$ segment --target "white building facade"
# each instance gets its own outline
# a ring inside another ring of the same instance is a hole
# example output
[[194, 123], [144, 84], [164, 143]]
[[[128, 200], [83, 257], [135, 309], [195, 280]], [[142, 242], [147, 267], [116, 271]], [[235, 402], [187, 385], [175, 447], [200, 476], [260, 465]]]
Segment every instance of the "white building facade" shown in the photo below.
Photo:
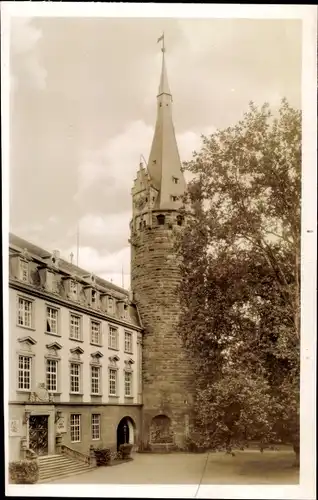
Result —
[[142, 400], [141, 366], [142, 360], [142, 330], [137, 311], [128, 292], [86, 272], [60, 259], [57, 252], [52, 254], [10, 234], [9, 329], [9, 438], [10, 461], [19, 459], [23, 450], [31, 449], [39, 455], [54, 454], [64, 445], [88, 456], [91, 446], [115, 449], [124, 442], [130, 442], [138, 446]]

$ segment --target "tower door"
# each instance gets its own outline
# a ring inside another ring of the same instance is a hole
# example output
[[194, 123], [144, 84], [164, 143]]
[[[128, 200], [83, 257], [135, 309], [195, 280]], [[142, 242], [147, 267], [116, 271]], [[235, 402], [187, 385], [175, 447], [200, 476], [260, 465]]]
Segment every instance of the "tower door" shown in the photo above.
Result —
[[30, 416], [29, 423], [29, 445], [30, 449], [34, 451], [38, 455], [48, 455], [48, 415], [36, 415]]

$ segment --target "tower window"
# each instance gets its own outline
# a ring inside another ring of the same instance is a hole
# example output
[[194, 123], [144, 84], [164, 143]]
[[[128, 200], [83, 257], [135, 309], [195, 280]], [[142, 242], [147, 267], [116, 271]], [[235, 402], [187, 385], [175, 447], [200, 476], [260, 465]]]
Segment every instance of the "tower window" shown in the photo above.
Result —
[[172, 194], [171, 199], [173, 202], [177, 201], [178, 197], [174, 195], [173, 196]]
[[183, 222], [183, 217], [180, 215], [178, 215], [177, 218], [177, 224], [180, 226], [182, 226]]
[[178, 184], [179, 180], [177, 177], [172, 177], [173, 183]]
[[157, 216], [157, 219], [158, 225], [164, 225], [165, 223], [165, 216], [161, 214]]

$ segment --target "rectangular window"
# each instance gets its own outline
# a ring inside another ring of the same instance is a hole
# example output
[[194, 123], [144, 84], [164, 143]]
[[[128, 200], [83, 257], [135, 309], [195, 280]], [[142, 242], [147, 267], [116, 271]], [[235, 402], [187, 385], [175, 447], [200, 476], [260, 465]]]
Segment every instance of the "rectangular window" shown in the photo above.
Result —
[[32, 301], [19, 297], [18, 302], [18, 325], [31, 328], [32, 326]]
[[117, 370], [111, 369], [109, 371], [109, 395], [114, 396], [118, 395], [117, 394]]
[[178, 178], [174, 177], [172, 177], [173, 183], [178, 184], [179, 180]]
[[91, 301], [92, 307], [95, 307], [97, 303], [97, 294], [96, 290], [92, 289], [91, 292]]
[[173, 195], [171, 197], [172, 202], [173, 201], [177, 201], [178, 197]]
[[29, 281], [29, 264], [27, 261], [21, 260], [20, 259], [20, 263], [21, 279], [22, 281], [27, 282]]
[[77, 414], [71, 414], [70, 417], [70, 426], [71, 442], [80, 442], [81, 434], [81, 415]]
[[133, 351], [132, 348], [132, 334], [129, 332], [125, 332], [125, 352], [130, 353], [134, 352]]
[[125, 372], [125, 396], [131, 396], [132, 394], [132, 372]]
[[92, 440], [99, 440], [100, 438], [100, 415], [98, 414], [92, 414], [91, 419], [92, 436]]
[[76, 314], [71, 314], [70, 317], [70, 338], [76, 340], [81, 340], [81, 320], [80, 316], [74, 315]]
[[108, 297], [107, 306], [108, 312], [112, 313], [113, 311], [113, 299], [110, 297]]
[[113, 349], [118, 349], [118, 329], [114, 327], [110, 326], [109, 329], [109, 347]]
[[91, 321], [91, 343], [101, 345], [101, 326], [100, 322], [95, 321]]
[[32, 361], [31, 357], [19, 355], [18, 372], [18, 389], [23, 390], [30, 390], [31, 388], [31, 365]]
[[100, 367], [95, 366], [91, 366], [91, 394], [100, 394]]
[[46, 312], [47, 310], [46, 331], [50, 333], [57, 334], [58, 332], [58, 310], [51, 307], [47, 307]]
[[78, 283], [76, 281], [72, 280], [70, 282], [70, 291], [71, 297], [75, 298], [73, 299], [77, 298], [78, 288]]
[[46, 388], [48, 392], [56, 392], [57, 390], [57, 363], [59, 363], [55, 360], [49, 360], [49, 358], [46, 362]]
[[71, 363], [70, 368], [70, 392], [73, 393], [80, 393], [80, 385], [81, 387], [80, 380], [80, 374], [81, 376], [80, 369], [81, 369], [79, 364], [75, 363]]

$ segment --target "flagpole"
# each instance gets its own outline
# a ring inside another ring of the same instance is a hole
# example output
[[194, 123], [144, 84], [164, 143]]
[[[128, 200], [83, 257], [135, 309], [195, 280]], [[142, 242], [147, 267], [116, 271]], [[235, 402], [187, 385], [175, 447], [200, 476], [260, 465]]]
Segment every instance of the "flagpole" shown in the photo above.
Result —
[[79, 262], [79, 222], [77, 225], [77, 260], [76, 264], [78, 268]]

